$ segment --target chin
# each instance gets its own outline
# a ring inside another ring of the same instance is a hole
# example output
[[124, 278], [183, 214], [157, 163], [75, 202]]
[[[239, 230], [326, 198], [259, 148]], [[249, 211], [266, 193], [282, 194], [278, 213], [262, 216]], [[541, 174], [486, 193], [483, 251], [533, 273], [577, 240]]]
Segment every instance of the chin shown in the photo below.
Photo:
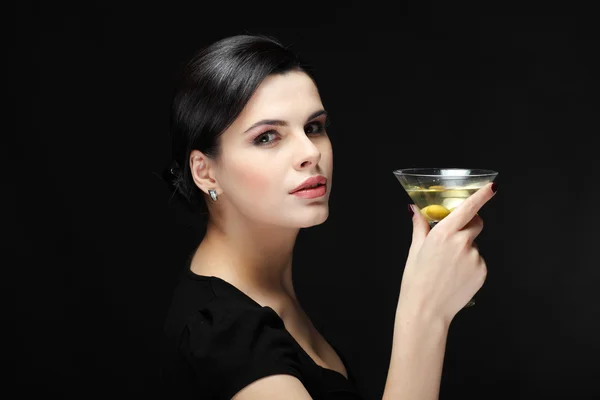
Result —
[[308, 216], [308, 214], [304, 220], [305, 221], [299, 221], [299, 228], [307, 228], [319, 225], [324, 223], [328, 218], [329, 214], [329, 207], [324, 207], [319, 210], [310, 210], [312, 215]]

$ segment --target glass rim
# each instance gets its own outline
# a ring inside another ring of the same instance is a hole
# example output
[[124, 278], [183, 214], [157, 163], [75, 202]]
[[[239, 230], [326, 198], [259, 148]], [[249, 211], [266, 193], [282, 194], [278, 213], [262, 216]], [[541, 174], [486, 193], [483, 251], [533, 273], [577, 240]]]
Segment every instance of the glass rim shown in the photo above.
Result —
[[[485, 169], [451, 168], [412, 167], [414, 168], [403, 168], [394, 170], [393, 174], [397, 176], [433, 177], [453, 178], [460, 179], [465, 179], [477, 177], [488, 177], [498, 175], [498, 172], [493, 170]], [[449, 174], [447, 175], [439, 173], [432, 173], [432, 171], [442, 171], [457, 172], [461, 170], [462, 174]]]

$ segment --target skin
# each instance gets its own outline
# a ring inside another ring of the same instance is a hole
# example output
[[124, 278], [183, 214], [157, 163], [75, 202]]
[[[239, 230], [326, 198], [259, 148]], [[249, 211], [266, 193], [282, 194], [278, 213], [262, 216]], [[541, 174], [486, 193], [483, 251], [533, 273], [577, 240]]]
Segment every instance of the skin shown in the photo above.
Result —
[[[333, 159], [331, 143], [325, 129], [326, 113], [315, 116], [324, 109], [318, 90], [311, 78], [304, 73], [295, 71], [267, 77], [257, 89], [239, 116], [221, 137], [221, 150], [218, 157], [211, 159], [198, 150], [192, 152], [189, 160], [194, 182], [206, 195], [210, 189], [217, 191], [218, 201], [207, 200], [210, 215], [205, 236], [198, 247], [192, 260], [191, 269], [195, 274], [218, 277], [232, 284], [261, 305], [273, 308], [283, 320], [286, 328], [317, 364], [333, 369], [347, 376], [344, 366], [336, 353], [314, 327], [298, 302], [292, 280], [292, 254], [299, 230], [326, 222], [329, 214], [328, 202], [332, 184]], [[304, 199], [288, 193], [314, 175], [323, 175], [327, 180], [327, 191], [323, 197], [312, 199]], [[280, 124], [255, 124], [264, 120], [280, 120]]]

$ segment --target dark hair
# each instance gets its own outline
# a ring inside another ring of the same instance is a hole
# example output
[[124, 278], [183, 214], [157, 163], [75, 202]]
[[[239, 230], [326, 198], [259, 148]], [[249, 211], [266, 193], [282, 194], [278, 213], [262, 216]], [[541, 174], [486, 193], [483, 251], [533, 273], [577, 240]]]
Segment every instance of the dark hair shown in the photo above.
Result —
[[260, 35], [239, 35], [221, 39], [196, 53], [183, 69], [179, 83], [175, 89], [171, 110], [170, 132], [172, 143], [172, 163], [165, 171], [164, 178], [175, 193], [181, 196], [192, 212], [205, 207], [204, 197], [192, 178], [188, 159], [193, 149], [197, 149], [207, 156], [213, 158], [218, 157], [220, 152], [220, 137], [239, 115], [257, 88], [267, 76], [295, 70], [302, 71], [314, 78], [308, 67], [302, 63], [296, 54], [273, 38]]

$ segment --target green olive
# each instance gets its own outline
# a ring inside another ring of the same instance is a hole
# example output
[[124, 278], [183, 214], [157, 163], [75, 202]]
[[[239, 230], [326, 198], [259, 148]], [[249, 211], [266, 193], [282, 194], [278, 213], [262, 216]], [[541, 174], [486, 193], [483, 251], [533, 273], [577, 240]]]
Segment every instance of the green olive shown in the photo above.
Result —
[[423, 216], [428, 222], [432, 222], [434, 220], [427, 214], [426, 209], [427, 207], [424, 208], [420, 210], [420, 211]]
[[428, 217], [434, 220], [439, 221], [446, 217], [446, 216], [450, 214], [450, 210], [449, 210], [445, 207], [441, 205], [431, 205], [422, 209], [422, 213], [423, 213]]

